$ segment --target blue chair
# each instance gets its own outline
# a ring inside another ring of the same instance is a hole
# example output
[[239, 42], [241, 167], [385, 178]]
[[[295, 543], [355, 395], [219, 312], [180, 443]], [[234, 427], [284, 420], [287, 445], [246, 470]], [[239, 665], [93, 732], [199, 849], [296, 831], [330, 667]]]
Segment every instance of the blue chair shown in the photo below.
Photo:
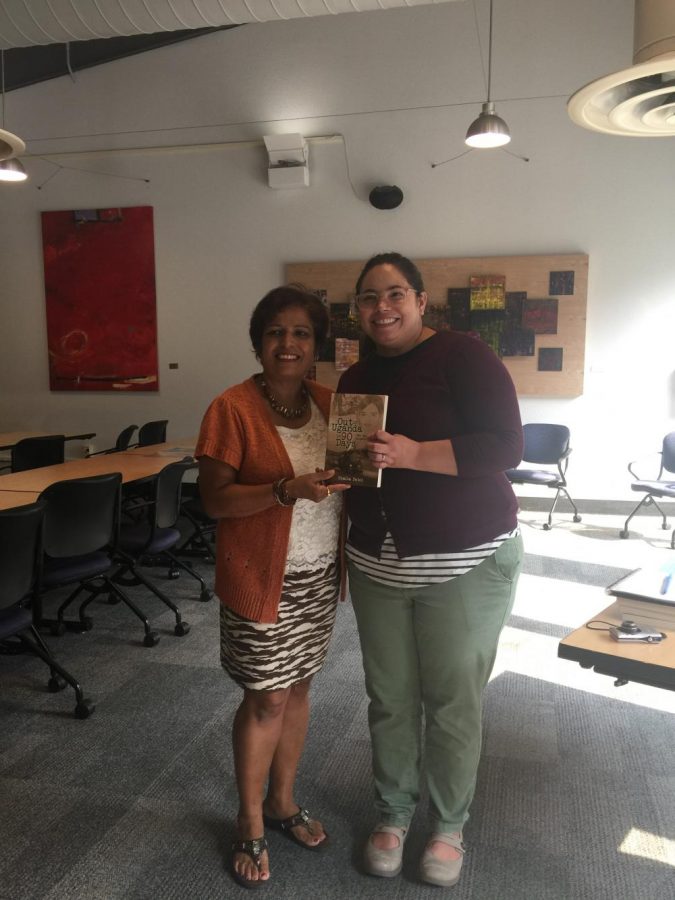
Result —
[[[675, 499], [675, 477], [665, 478], [666, 474], [675, 476], [675, 432], [671, 432], [664, 437], [660, 457], [660, 467], [655, 480], [641, 480], [634, 468], [641, 460], [635, 460], [628, 464], [628, 470], [635, 480], [631, 487], [633, 491], [645, 493], [642, 498], [627, 518], [623, 528], [619, 533], [620, 537], [626, 539], [629, 535], [628, 526], [631, 520], [643, 506], [648, 507], [652, 505], [657, 508], [662, 517], [661, 529], [665, 530], [669, 528], [666, 515], [658, 503], [656, 498], [663, 499]], [[671, 535], [671, 548], [675, 549], [675, 528]]]
[[142, 447], [166, 442], [166, 435], [168, 420], [157, 420], [148, 422], [140, 427], [138, 437], [138, 446]]
[[125, 585], [142, 584], [174, 612], [176, 622], [174, 632], [178, 637], [187, 634], [191, 626], [183, 620], [177, 605], [154, 583], [139, 570], [143, 563], [164, 559], [173, 567], [185, 572], [198, 581], [201, 587], [199, 600], [210, 601], [211, 594], [201, 576], [172, 552], [181, 540], [181, 534], [176, 525], [180, 514], [181, 502], [181, 484], [185, 473], [189, 470], [196, 468], [197, 464], [191, 457], [180, 461], [170, 463], [161, 470], [152, 482], [152, 498], [143, 508], [138, 506], [133, 509], [135, 518], [141, 512], [144, 517], [127, 522], [122, 522], [117, 554], [120, 564], [113, 578], [118, 583]]
[[65, 435], [47, 435], [45, 436], [25, 438], [17, 442], [11, 450], [11, 460], [10, 467], [12, 472], [19, 472], [56, 464], [64, 462], [65, 454]]
[[110, 454], [123, 451], [128, 449], [132, 436], [139, 426], [132, 424], [121, 431], [118, 436], [114, 447], [88, 454], [87, 458], [98, 455], [105, 454]]
[[[36, 619], [38, 624], [51, 627], [53, 633], [58, 634], [67, 629], [86, 632], [92, 628], [92, 619], [85, 614], [94, 599], [105, 593], [112, 602], [121, 601], [142, 621], [144, 628], [144, 646], [151, 647], [158, 643], [160, 637], [151, 628], [146, 615], [112, 580], [111, 573], [115, 566], [114, 555], [118, 539], [121, 477], [120, 472], [103, 475], [55, 482], [39, 495], [45, 506], [42, 573]], [[76, 589], [59, 605], [55, 621], [42, 618], [42, 597], [48, 591], [74, 584]], [[84, 591], [85, 598], [79, 607], [78, 620], [65, 620], [65, 611]]]
[[200, 557], [215, 563], [214, 539], [217, 525], [217, 521], [208, 515], [203, 506], [200, 496], [197, 492], [194, 496], [185, 497], [181, 503], [181, 515], [186, 519], [190, 526], [190, 530], [183, 538], [182, 542], [176, 551], [179, 555]]
[[524, 444], [523, 461], [550, 468], [516, 468], [507, 470], [505, 474], [512, 484], [526, 484], [546, 487], [556, 491], [548, 516], [548, 520], [543, 526], [544, 531], [552, 528], [552, 517], [560, 495], [564, 495], [574, 509], [573, 522], [581, 522], [581, 516], [567, 489], [566, 474], [570, 453], [570, 430], [565, 425], [542, 423], [531, 423], [523, 425]]
[[6, 648], [11, 647], [13, 638], [45, 663], [50, 669], [49, 692], [58, 692], [68, 684], [74, 689], [76, 698], [75, 716], [80, 719], [87, 719], [95, 709], [93, 702], [85, 697], [78, 681], [57, 662], [36, 627], [31, 603], [39, 578], [41, 554], [41, 534], [45, 509], [45, 504], [40, 501], [36, 503], [11, 509], [0, 511], [0, 643]]

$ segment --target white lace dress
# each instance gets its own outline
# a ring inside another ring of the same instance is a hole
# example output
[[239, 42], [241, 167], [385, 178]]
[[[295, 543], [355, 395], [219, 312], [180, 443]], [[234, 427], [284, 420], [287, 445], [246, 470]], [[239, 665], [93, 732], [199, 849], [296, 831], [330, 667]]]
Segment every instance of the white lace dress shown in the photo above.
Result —
[[[323, 664], [334, 626], [338, 592], [336, 559], [342, 498], [340, 494], [334, 494], [318, 503], [300, 499], [294, 505], [284, 582], [276, 623], [257, 623], [244, 619], [221, 604], [221, 661], [224, 669], [240, 686], [255, 690], [272, 690], [286, 688], [316, 673]], [[312, 401], [311, 419], [299, 429], [277, 426], [296, 476], [324, 468], [326, 422]]]

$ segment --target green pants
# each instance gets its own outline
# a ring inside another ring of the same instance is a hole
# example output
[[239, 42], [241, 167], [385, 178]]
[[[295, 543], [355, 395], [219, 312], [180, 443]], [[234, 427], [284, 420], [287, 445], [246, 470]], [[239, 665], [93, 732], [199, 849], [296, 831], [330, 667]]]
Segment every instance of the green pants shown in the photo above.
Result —
[[482, 695], [494, 663], [499, 636], [511, 610], [522, 559], [522, 538], [518, 536], [506, 540], [495, 553], [465, 575], [440, 584], [419, 588], [390, 587], [380, 584], [349, 564], [350, 591], [358, 625], [369, 704], [369, 717], [378, 821], [397, 826], [408, 826], [419, 800], [423, 721], [426, 778], [429, 790], [431, 829], [446, 832], [462, 831], [474, 793], [481, 746]]

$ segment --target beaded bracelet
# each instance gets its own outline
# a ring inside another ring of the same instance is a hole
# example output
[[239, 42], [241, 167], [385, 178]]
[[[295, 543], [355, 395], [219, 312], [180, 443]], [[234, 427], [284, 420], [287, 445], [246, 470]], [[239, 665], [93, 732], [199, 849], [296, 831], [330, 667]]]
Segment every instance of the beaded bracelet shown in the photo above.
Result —
[[283, 507], [289, 507], [295, 505], [296, 501], [296, 498], [292, 498], [288, 493], [286, 487], [286, 483], [288, 479], [284, 477], [279, 479], [273, 483], [272, 488], [274, 499], [277, 504]]

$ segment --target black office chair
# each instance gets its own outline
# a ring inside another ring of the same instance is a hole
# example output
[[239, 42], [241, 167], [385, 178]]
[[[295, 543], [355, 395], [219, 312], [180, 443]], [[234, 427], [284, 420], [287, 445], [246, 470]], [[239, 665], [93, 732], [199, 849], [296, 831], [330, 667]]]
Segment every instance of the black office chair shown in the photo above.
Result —
[[209, 516], [204, 509], [201, 498], [198, 492], [194, 495], [183, 498], [181, 504], [181, 515], [190, 523], [190, 529], [183, 539], [176, 552], [180, 555], [201, 557], [215, 562], [214, 538], [217, 525], [217, 521]]
[[12, 449], [10, 467], [12, 472], [19, 472], [56, 464], [63, 462], [65, 457], [65, 435], [49, 435], [45, 436], [25, 438], [17, 442]]
[[[36, 599], [36, 624], [51, 627], [52, 633], [59, 634], [67, 628], [77, 631], [89, 631], [94, 623], [85, 613], [95, 597], [106, 594], [112, 602], [121, 601], [140, 619], [144, 627], [144, 645], [150, 647], [158, 644], [159, 636], [151, 628], [147, 618], [140, 608], [112, 580], [110, 573], [116, 564], [113, 557], [118, 539], [121, 477], [120, 472], [103, 475], [55, 482], [39, 495], [45, 506], [42, 573], [39, 595]], [[47, 591], [75, 584], [75, 590], [59, 605], [56, 620], [45, 620], [42, 615], [42, 597]], [[79, 619], [66, 621], [65, 612], [83, 591], [87, 595], [79, 607]]]
[[166, 435], [168, 420], [149, 421], [140, 427], [138, 435], [138, 442], [137, 446], [142, 447], [166, 442]]
[[549, 469], [516, 468], [507, 470], [506, 474], [512, 484], [527, 484], [555, 489], [556, 493], [548, 515], [548, 520], [543, 526], [544, 530], [550, 530], [552, 523], [552, 517], [561, 493], [565, 496], [574, 510], [573, 522], [581, 522], [581, 517], [567, 489], [566, 474], [571, 449], [569, 445], [570, 437], [570, 430], [564, 425], [540, 423], [530, 423], [523, 426], [524, 441], [523, 462], [535, 463], [541, 465], [556, 467], [557, 471]]
[[110, 454], [123, 451], [128, 449], [132, 437], [138, 426], [134, 424], [127, 427], [120, 432], [113, 447], [87, 454], [87, 458], [98, 455], [105, 454]]
[[144, 519], [121, 524], [118, 550], [119, 568], [113, 577], [117, 583], [128, 585], [143, 584], [174, 612], [176, 620], [174, 634], [181, 636], [189, 632], [189, 624], [183, 620], [176, 604], [140, 571], [140, 566], [155, 559], [164, 559], [172, 566], [187, 573], [201, 584], [200, 600], [207, 601], [211, 599], [211, 595], [202, 577], [172, 552], [181, 539], [180, 531], [175, 527], [180, 514], [181, 494], [181, 484], [185, 472], [196, 467], [195, 461], [189, 458], [166, 465], [153, 480], [153, 499], [146, 505]]
[[30, 604], [39, 577], [41, 550], [41, 534], [45, 505], [40, 502], [7, 510], [0, 511], [0, 643], [9, 653], [16, 648], [12, 645], [19, 641], [19, 646], [29, 650], [43, 661], [50, 669], [49, 692], [59, 692], [68, 683], [75, 692], [76, 699], [75, 716], [80, 719], [88, 718], [95, 709], [93, 702], [84, 696], [81, 686], [73, 676], [57, 662], [35, 626], [33, 614]]
[[[669, 528], [666, 515], [655, 498], [675, 499], [675, 478], [668, 479], [663, 476], [666, 474], [675, 475], [675, 432], [671, 432], [664, 437], [660, 457], [660, 466], [656, 479], [652, 481], [641, 480], [634, 468], [641, 460], [635, 460], [628, 464], [628, 469], [632, 477], [637, 480], [630, 486], [633, 491], [645, 493], [643, 497], [627, 518], [623, 528], [619, 533], [620, 537], [626, 539], [629, 535], [628, 526], [630, 521], [643, 506], [655, 506], [658, 510], [662, 517], [661, 529], [665, 530]], [[671, 548], [675, 549], [675, 528], [671, 535]]]

